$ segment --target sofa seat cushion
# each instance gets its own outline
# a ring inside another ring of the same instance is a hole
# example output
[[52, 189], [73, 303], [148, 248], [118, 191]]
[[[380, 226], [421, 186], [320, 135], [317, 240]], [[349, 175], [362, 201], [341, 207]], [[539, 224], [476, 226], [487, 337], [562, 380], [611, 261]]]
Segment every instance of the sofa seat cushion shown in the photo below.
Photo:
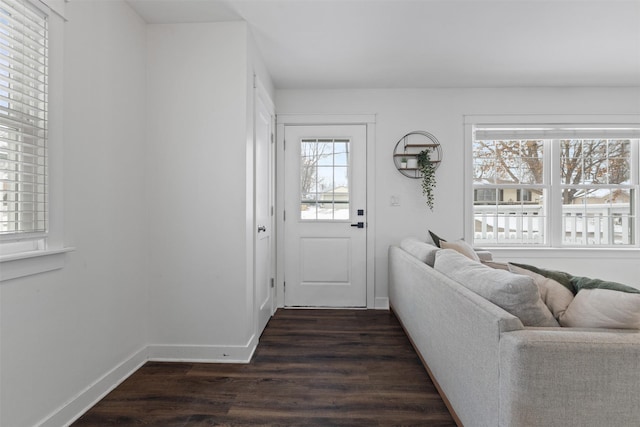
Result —
[[436, 253], [434, 268], [467, 288], [520, 319], [523, 325], [541, 327], [560, 326], [541, 298], [538, 288], [531, 277], [513, 274], [507, 271], [490, 268], [478, 262], [473, 261], [457, 252], [449, 249], [443, 249]]

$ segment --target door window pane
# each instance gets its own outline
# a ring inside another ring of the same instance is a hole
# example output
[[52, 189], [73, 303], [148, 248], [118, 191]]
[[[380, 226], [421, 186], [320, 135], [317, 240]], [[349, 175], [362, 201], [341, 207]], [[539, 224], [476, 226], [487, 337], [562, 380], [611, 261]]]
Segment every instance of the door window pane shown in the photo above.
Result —
[[300, 184], [300, 219], [307, 220], [350, 220], [349, 199], [349, 159], [350, 141], [346, 139], [307, 139], [301, 139]]

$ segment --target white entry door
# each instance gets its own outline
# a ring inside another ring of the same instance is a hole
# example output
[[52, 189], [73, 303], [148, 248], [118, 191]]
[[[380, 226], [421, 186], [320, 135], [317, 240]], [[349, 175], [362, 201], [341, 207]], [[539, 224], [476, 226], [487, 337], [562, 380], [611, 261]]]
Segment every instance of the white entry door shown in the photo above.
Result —
[[274, 312], [274, 287], [275, 259], [273, 203], [274, 183], [273, 117], [274, 113], [272, 105], [261, 85], [256, 89], [255, 110], [255, 241], [255, 297], [257, 316], [257, 335], [260, 335]]
[[313, 126], [285, 125], [285, 161], [284, 186], [285, 208], [284, 234], [285, 270], [285, 307], [366, 307], [366, 244], [367, 232], [366, 223], [366, 125]]

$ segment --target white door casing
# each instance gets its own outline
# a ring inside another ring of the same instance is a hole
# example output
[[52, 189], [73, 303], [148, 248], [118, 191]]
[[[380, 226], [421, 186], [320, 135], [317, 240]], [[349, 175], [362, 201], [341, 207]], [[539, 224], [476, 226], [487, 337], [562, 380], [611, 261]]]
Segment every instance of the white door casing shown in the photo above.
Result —
[[274, 197], [274, 171], [274, 110], [273, 105], [262, 85], [258, 84], [255, 90], [255, 116], [254, 120], [255, 162], [255, 181], [254, 185], [255, 193], [255, 222], [254, 227], [255, 239], [254, 266], [255, 276], [254, 281], [255, 308], [257, 315], [256, 336], [260, 336], [265, 327], [275, 310], [275, 290], [274, 286], [275, 276], [275, 220], [273, 215]]
[[298, 125], [284, 126], [284, 216], [284, 305], [291, 307], [367, 307], [367, 209], [366, 172], [367, 128], [365, 124], [352, 125]]

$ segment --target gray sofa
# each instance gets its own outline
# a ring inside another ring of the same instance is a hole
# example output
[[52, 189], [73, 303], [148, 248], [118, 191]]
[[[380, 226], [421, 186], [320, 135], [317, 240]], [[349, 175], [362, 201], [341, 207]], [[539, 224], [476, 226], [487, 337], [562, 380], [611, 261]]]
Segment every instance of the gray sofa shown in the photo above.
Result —
[[552, 327], [539, 328], [525, 327], [520, 320], [429, 265], [434, 254], [408, 252], [398, 246], [391, 246], [389, 252], [390, 305], [407, 333], [459, 425], [470, 426], [581, 426], [640, 426], [640, 330], [585, 329]]

